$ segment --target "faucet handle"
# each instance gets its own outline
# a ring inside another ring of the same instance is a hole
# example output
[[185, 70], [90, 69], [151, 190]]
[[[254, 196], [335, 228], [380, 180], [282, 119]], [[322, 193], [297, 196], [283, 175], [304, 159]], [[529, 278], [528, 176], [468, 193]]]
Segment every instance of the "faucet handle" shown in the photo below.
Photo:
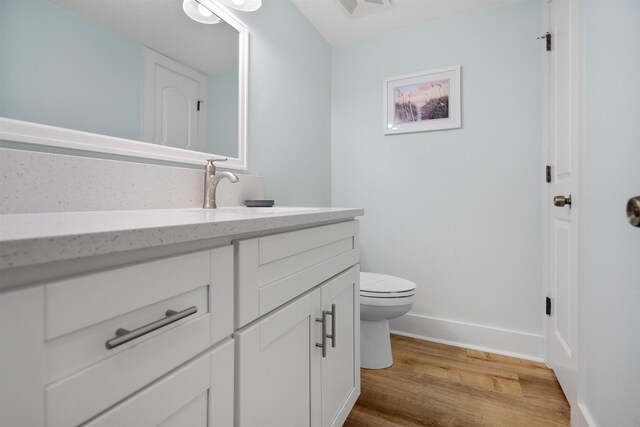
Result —
[[228, 159], [227, 157], [224, 157], [220, 158], [212, 158], [208, 159], [208, 162], [213, 163], [211, 162], [220, 161], [227, 161]]
[[215, 173], [215, 167], [214, 162], [219, 161], [226, 161], [229, 159], [226, 157], [222, 157], [224, 158], [211, 158], [207, 160], [207, 164], [205, 168], [205, 172], [206, 171]]

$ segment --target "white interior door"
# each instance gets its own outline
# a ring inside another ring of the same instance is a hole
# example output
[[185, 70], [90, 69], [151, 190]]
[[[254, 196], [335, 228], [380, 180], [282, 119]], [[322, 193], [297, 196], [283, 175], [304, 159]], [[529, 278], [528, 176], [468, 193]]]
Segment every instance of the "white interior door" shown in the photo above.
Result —
[[207, 107], [205, 102], [207, 91], [207, 76], [167, 57], [145, 48], [144, 52], [145, 60], [145, 87], [143, 140], [163, 145], [196, 151], [207, 152], [206, 129]]
[[[547, 324], [547, 363], [554, 371], [571, 405], [575, 406], [577, 395], [578, 310], [578, 239], [579, 191], [578, 184], [579, 154], [579, 109], [580, 97], [579, 72], [580, 66], [578, 45], [579, 40], [576, 0], [551, 0], [548, 7], [549, 31], [551, 35], [551, 51], [547, 53], [548, 125], [546, 153], [547, 163], [551, 168], [550, 179], [545, 191], [547, 259], [546, 265], [547, 295], [550, 299], [551, 309]], [[561, 201], [554, 203], [555, 196], [571, 198], [571, 204]]]
[[156, 71], [156, 81], [155, 96], [156, 104], [155, 108], [156, 114], [155, 134], [158, 139], [158, 144], [193, 150], [198, 143], [197, 132], [197, 126], [198, 118], [196, 105], [198, 100], [198, 86], [197, 82], [181, 74], [159, 66]]

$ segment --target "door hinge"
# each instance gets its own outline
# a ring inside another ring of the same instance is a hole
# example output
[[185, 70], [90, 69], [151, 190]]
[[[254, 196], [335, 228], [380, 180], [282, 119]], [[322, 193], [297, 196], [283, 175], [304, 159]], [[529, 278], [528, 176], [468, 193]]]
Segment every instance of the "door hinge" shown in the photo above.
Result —
[[551, 51], [551, 33], [547, 32], [542, 36], [541, 36], [536, 39], [544, 39], [546, 42], [546, 51]]
[[546, 297], [546, 315], [549, 316], [551, 315], [551, 299], [548, 297]]
[[551, 167], [552, 166], [548, 165], [546, 167], [546, 181], [547, 183], [551, 183], [552, 182]]
[[201, 103], [203, 103], [203, 101], [199, 100], [197, 102], [197, 111], [200, 111], [201, 109]]

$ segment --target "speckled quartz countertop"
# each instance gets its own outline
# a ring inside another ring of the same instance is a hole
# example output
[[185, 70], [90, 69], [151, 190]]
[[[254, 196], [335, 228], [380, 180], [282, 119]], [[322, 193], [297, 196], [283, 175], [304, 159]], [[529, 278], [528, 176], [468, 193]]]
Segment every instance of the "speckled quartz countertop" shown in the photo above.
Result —
[[125, 251], [207, 239], [271, 231], [320, 223], [335, 222], [363, 215], [363, 209], [332, 208], [290, 208], [286, 207], [264, 208], [248, 208], [236, 207], [212, 210], [188, 209], [109, 211], [0, 215], [0, 270]]

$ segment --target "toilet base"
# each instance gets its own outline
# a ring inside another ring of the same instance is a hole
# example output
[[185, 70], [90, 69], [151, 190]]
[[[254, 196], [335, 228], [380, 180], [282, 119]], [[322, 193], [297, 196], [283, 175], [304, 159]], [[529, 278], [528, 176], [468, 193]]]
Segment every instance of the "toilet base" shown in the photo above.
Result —
[[393, 362], [390, 339], [389, 324], [389, 320], [384, 320], [370, 321], [360, 320], [361, 356], [361, 367], [368, 369], [383, 369], [392, 366]]

